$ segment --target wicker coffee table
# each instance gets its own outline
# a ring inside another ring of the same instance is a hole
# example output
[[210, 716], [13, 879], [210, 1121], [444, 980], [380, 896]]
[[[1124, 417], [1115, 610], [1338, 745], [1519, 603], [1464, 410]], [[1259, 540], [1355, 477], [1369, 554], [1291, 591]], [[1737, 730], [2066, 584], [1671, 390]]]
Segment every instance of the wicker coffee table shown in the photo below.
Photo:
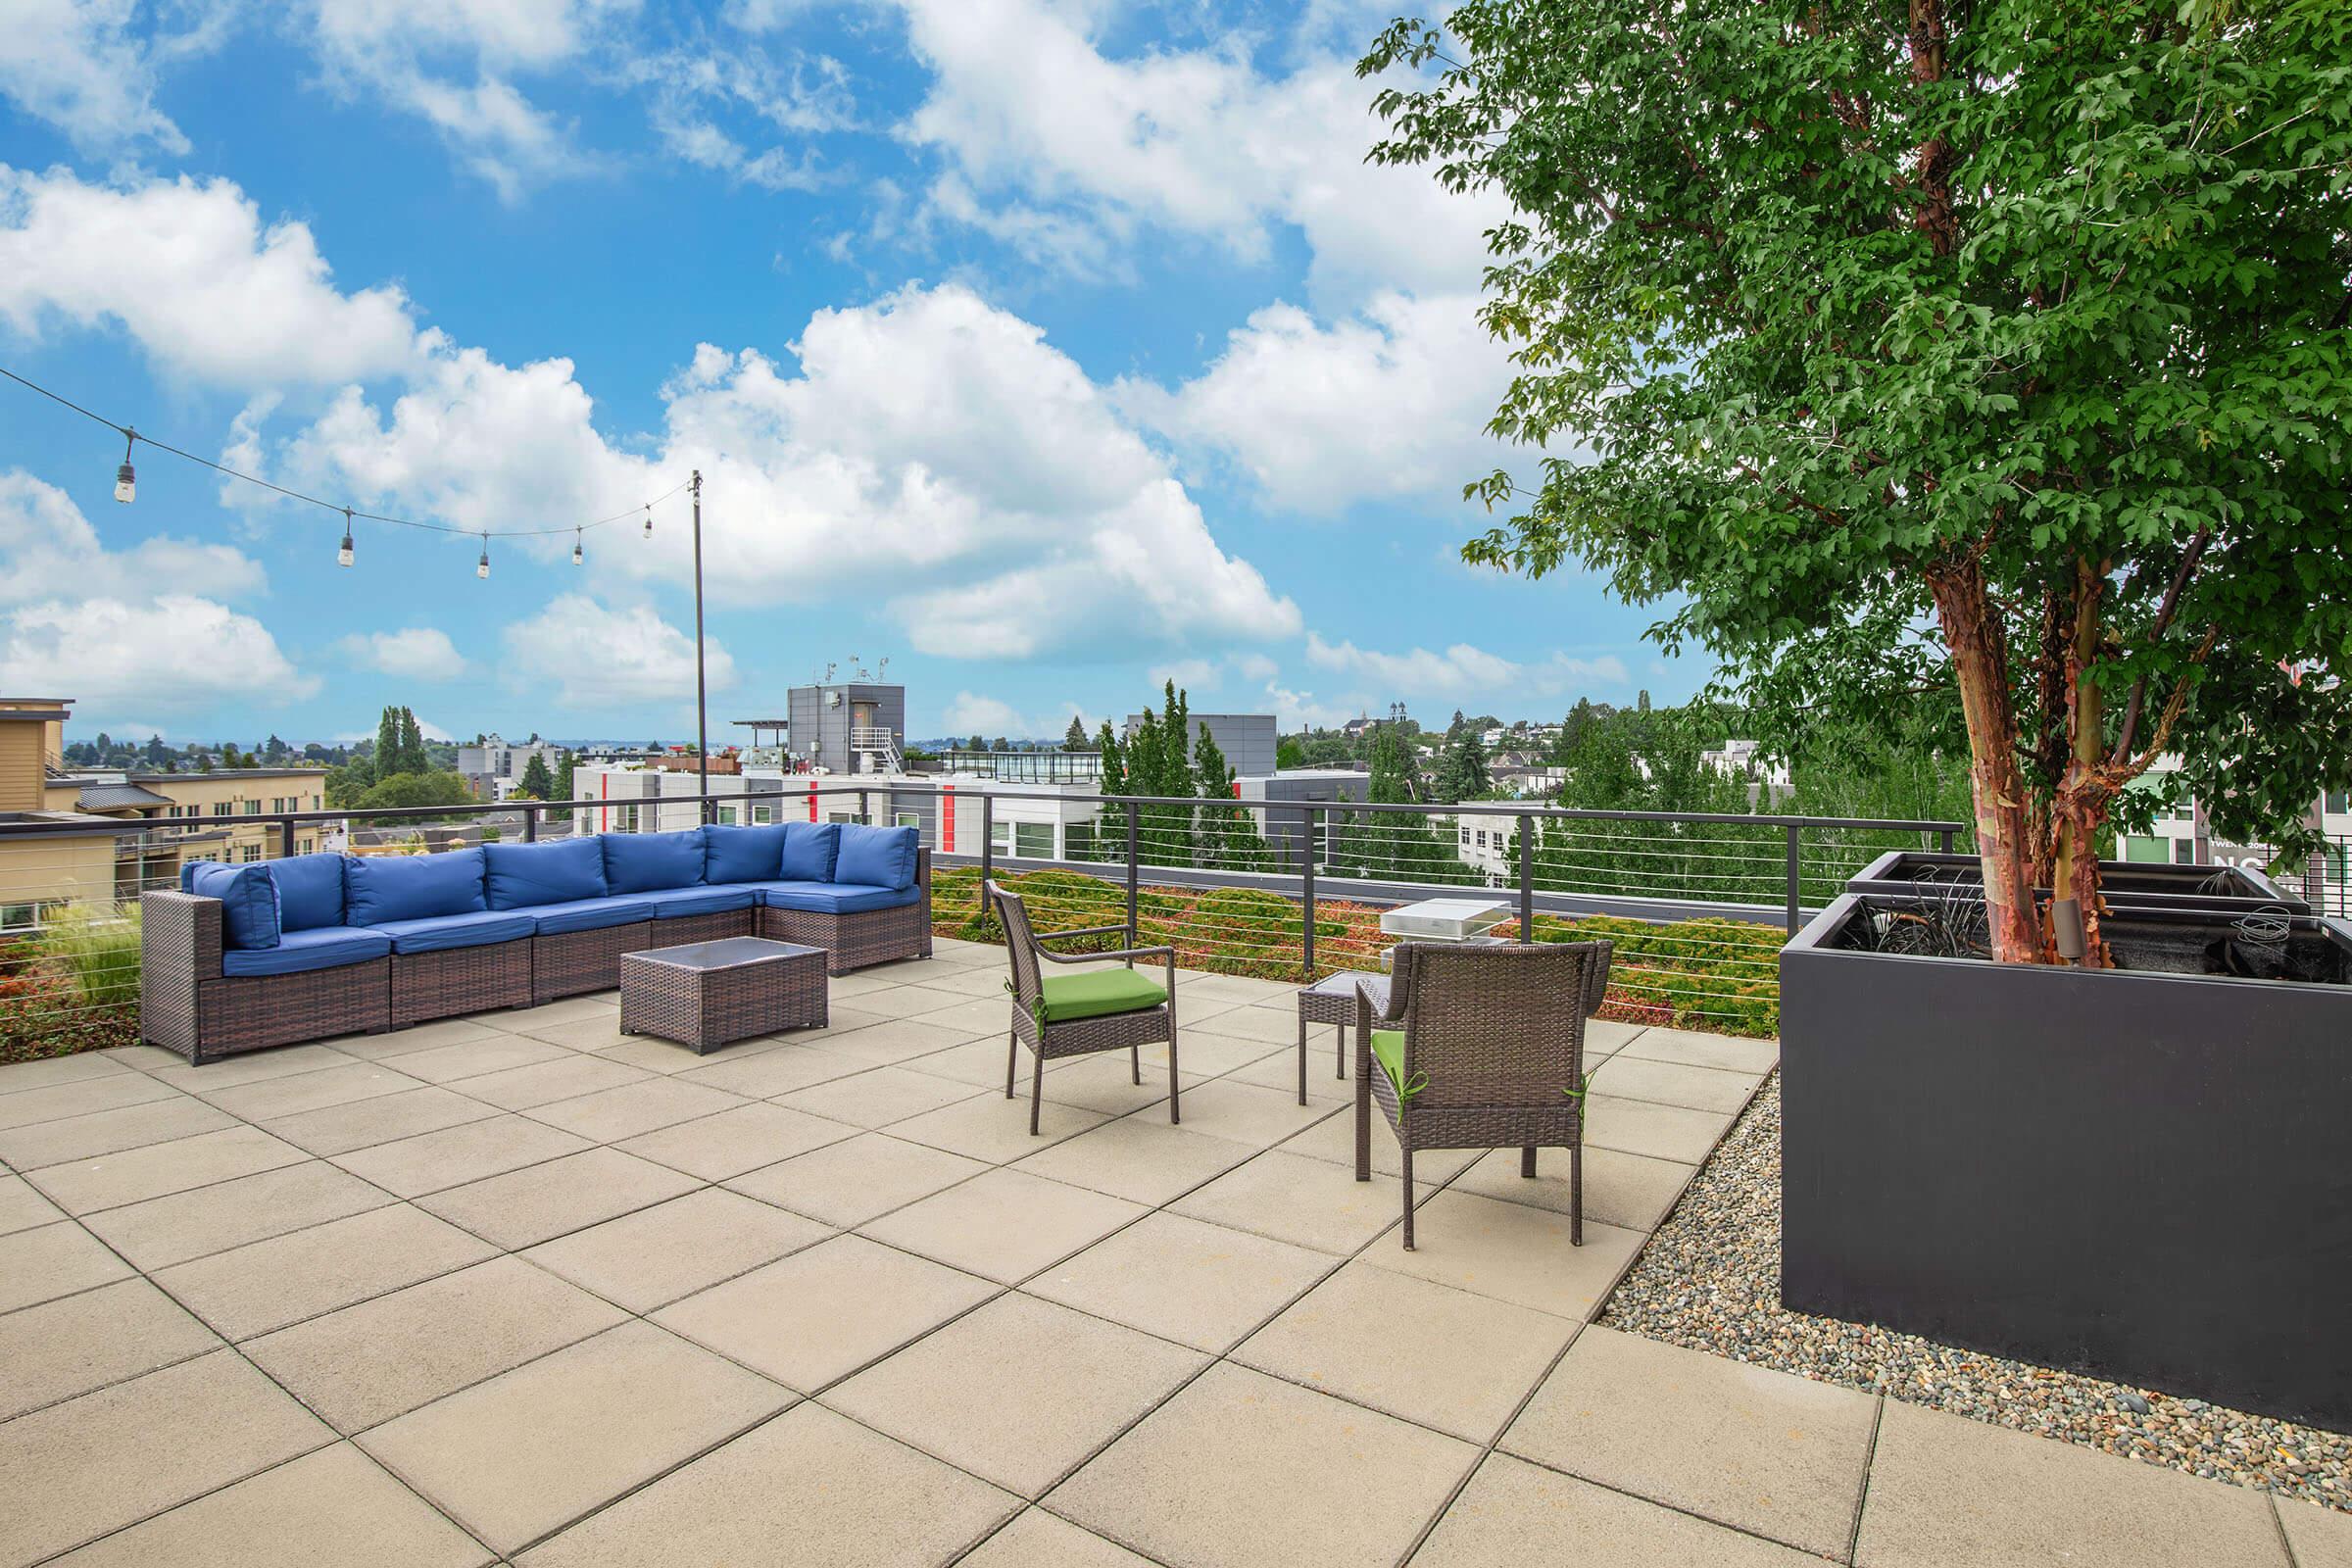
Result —
[[827, 1021], [827, 956], [823, 949], [752, 937], [733, 937], [622, 955], [620, 961], [621, 1033], [651, 1035], [682, 1043], [705, 1054], [731, 1041], [792, 1028], [823, 1026]]
[[1298, 990], [1298, 1103], [1306, 1104], [1307, 1027], [1311, 1023], [1337, 1024], [1337, 1078], [1347, 1077], [1346, 1026], [1354, 1020], [1356, 995], [1359, 988], [1369, 997], [1376, 1015], [1387, 1008], [1390, 983], [1389, 975], [1364, 972], [1339, 972]]

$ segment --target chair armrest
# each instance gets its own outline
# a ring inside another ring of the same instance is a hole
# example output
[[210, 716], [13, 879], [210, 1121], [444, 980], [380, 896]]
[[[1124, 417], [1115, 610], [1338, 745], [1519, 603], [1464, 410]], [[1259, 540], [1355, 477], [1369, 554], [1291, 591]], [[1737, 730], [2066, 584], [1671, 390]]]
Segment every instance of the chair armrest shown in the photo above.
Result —
[[1068, 938], [1125, 934], [1126, 928], [1123, 924], [1089, 928], [1082, 928], [1050, 933], [1035, 934], [1033, 940], [1040, 944]]
[[1110, 960], [1119, 960], [1143, 957], [1162, 957], [1173, 963], [1173, 948], [1169, 946], [1158, 946], [1116, 951], [1076, 955], [1056, 955], [1040, 948], [1037, 955], [1050, 961], [1061, 964], [1072, 964]]

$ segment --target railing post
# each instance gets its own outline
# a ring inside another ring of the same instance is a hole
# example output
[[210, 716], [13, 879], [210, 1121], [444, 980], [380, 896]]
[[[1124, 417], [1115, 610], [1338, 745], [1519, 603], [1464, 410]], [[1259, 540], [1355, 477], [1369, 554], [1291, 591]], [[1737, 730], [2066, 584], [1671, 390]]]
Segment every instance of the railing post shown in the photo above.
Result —
[[1793, 824], [1786, 828], [1786, 866], [1787, 888], [1786, 929], [1792, 938], [1800, 928], [1801, 920], [1800, 894], [1800, 829]]
[[523, 842], [528, 843], [537, 842], [540, 814], [532, 803], [522, 803], [523, 825]]
[[280, 858], [291, 858], [296, 855], [296, 823], [289, 817], [280, 820]]
[[1126, 937], [1128, 946], [1132, 948], [1138, 943], [1139, 878], [1139, 837], [1138, 807], [1131, 800], [1126, 807]]
[[1534, 818], [1523, 813], [1517, 819], [1518, 850], [1517, 866], [1519, 889], [1519, 942], [1532, 944], [1536, 939], [1534, 926], [1533, 837]]
[[[980, 880], [985, 884], [993, 881], [993, 798], [985, 792], [981, 795], [982, 812], [980, 851]], [[948, 808], [953, 810], [953, 801]]]
[[861, 824], [872, 826], [870, 810], [869, 792], [862, 788], [858, 792], [858, 819]]
[[1316, 901], [1315, 884], [1315, 807], [1308, 805], [1302, 808], [1302, 837], [1300, 849], [1302, 895], [1302, 981], [1312, 982], [1316, 965], [1315, 944], [1316, 940], [1315, 921]]
[[1937, 836], [1939, 851], [1944, 854], [1953, 854], [1955, 840], [1953, 831], [1947, 828], [1940, 831]]

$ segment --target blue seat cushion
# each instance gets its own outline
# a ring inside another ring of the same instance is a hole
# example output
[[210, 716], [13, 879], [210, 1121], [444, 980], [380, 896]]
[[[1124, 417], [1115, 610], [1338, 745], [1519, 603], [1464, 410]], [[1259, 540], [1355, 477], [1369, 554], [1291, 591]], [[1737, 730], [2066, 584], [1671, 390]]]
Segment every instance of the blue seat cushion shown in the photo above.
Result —
[[350, 857], [345, 859], [345, 923], [357, 927], [374, 927], [393, 922], [474, 912], [484, 909], [484, 854], [479, 847], [434, 854]]
[[538, 935], [553, 935], [601, 929], [654, 919], [654, 907], [644, 897], [588, 899], [554, 905], [533, 906], [526, 912], [535, 919]]
[[607, 892], [604, 853], [598, 836], [590, 835], [567, 840], [543, 843], [486, 845], [487, 908], [509, 909], [602, 898]]
[[344, 925], [345, 870], [341, 854], [322, 853], [291, 857], [263, 863], [278, 890], [281, 929], [289, 932]]
[[267, 951], [280, 946], [282, 926], [280, 896], [277, 885], [262, 863], [239, 865], [200, 862], [190, 867], [185, 880], [191, 894], [220, 901], [222, 906], [222, 938], [224, 950]]
[[754, 908], [758, 901], [755, 887], [744, 884], [663, 890], [635, 896], [631, 901], [652, 906], [655, 918], [665, 919]]
[[845, 824], [840, 826], [840, 851], [829, 879], [835, 882], [904, 890], [914, 886], [920, 831], [913, 826], [884, 827]]
[[842, 839], [842, 825], [835, 823], [793, 823], [785, 825], [783, 847], [777, 869], [768, 873], [770, 878], [789, 881], [829, 882], [836, 879], [836, 863]]
[[343, 966], [385, 957], [394, 950], [391, 938], [378, 931], [348, 927], [323, 927], [284, 933], [277, 947], [262, 950], [229, 950], [222, 953], [222, 973], [228, 977], [246, 977], [280, 975]]
[[776, 881], [760, 885], [760, 901], [766, 907], [833, 914], [845, 914], [902, 906], [918, 902], [918, 890], [851, 884], [799, 881]]
[[389, 938], [394, 953], [416, 954], [457, 950], [524, 939], [534, 936], [534, 921], [529, 913], [490, 910], [392, 922], [373, 928]]
[[706, 851], [704, 881], [709, 884], [756, 882], [775, 879], [780, 873], [782, 854], [788, 829], [783, 825], [742, 825], [712, 824], [704, 828]]
[[603, 849], [606, 892], [618, 896], [697, 886], [704, 881], [706, 846], [703, 828], [649, 834], [606, 833], [598, 836]]

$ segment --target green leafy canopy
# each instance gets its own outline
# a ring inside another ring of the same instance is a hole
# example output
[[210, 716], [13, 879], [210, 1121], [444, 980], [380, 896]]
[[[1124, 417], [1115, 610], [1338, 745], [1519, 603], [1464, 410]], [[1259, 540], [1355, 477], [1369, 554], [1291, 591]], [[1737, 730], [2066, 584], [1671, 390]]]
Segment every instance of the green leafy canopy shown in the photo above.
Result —
[[[1392, 129], [1374, 159], [1427, 165], [1452, 189], [1499, 188], [1516, 212], [1493, 232], [1484, 322], [1513, 349], [1518, 373], [1491, 428], [1547, 451], [1533, 492], [1498, 473], [1470, 490], [1510, 518], [1467, 547], [1470, 559], [1539, 574], [1575, 561], [1603, 571], [1627, 600], [1661, 605], [1658, 642], [1704, 646], [1754, 704], [1855, 717], [1953, 689], [1930, 582], [1972, 564], [1983, 576], [2027, 789], [2046, 801], [2062, 782], [2071, 715], [2084, 711], [2123, 770], [2163, 735], [2223, 834], [2296, 845], [2313, 799], [2352, 775], [2352, 543], [2346, 431], [2352, 427], [2351, 7], [2338, 0], [1917, 0], [1914, 4], [1475, 0], [1447, 14], [1442, 32], [1400, 20], [1361, 62]], [[2083, 597], [2093, 606], [2090, 657], [2069, 667], [2063, 630]]]

